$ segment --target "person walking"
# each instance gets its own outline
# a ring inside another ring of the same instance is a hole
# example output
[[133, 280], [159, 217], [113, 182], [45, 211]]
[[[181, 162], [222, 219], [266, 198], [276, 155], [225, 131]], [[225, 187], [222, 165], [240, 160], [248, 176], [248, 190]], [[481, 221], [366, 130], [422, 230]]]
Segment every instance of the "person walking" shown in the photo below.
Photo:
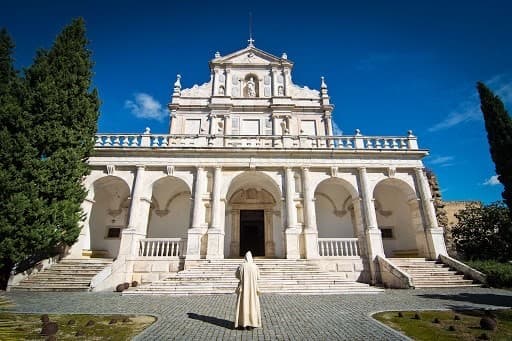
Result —
[[238, 268], [236, 272], [236, 277], [240, 280], [236, 290], [237, 296], [237, 300], [235, 322], [235, 328], [240, 329], [252, 329], [257, 327], [261, 327], [261, 318], [258, 283], [259, 277], [259, 270], [257, 266], [253, 261], [252, 255], [249, 250], [245, 255], [244, 261]]

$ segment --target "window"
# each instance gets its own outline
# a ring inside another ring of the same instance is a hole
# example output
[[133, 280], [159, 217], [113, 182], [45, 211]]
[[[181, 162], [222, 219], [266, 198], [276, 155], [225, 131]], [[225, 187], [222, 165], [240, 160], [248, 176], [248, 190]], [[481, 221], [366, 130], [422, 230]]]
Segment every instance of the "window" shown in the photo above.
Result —
[[113, 239], [120, 238], [121, 236], [121, 228], [119, 227], [106, 227], [108, 228], [107, 233], [106, 239]]
[[232, 129], [231, 134], [234, 135], [239, 135], [240, 131], [240, 122], [239, 117], [232, 117]]
[[386, 227], [379, 227], [381, 231], [382, 240], [383, 239], [394, 239], [393, 228], [388, 226]]

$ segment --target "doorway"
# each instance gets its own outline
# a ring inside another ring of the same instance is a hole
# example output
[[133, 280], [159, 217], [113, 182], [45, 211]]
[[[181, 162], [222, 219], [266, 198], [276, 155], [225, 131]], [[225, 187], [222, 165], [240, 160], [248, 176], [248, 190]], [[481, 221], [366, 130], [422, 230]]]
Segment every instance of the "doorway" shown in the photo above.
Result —
[[240, 253], [239, 255], [243, 257], [247, 251], [251, 251], [253, 256], [265, 256], [265, 245], [264, 222], [264, 210], [240, 210]]

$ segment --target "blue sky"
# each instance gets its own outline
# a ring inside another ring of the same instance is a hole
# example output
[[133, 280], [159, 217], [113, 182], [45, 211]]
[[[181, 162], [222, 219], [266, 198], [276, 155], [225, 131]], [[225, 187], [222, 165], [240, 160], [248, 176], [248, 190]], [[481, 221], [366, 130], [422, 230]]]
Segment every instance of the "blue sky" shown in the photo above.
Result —
[[405, 135], [410, 128], [418, 136], [420, 147], [431, 150], [424, 163], [437, 173], [445, 200], [478, 200], [489, 202], [501, 199], [502, 186], [496, 181], [475, 85], [481, 79], [503, 99], [508, 109], [512, 109], [512, 21], [509, 17], [512, 9], [511, 1], [370, 1], [308, 2], [300, 5], [295, 1], [215, 1], [26, 1], [3, 1], [0, 16], [0, 26], [8, 29], [16, 44], [16, 66], [21, 69], [31, 64], [37, 48], [49, 48], [58, 33], [76, 16], [84, 17], [95, 64], [94, 84], [98, 89], [102, 102], [99, 132], [142, 132], [147, 125], [155, 133], [167, 133], [169, 124], [166, 108], [177, 73], [181, 74], [184, 88], [209, 81], [208, 62], [217, 50], [224, 55], [245, 47], [248, 39], [248, 13], [252, 11], [255, 46], [278, 56], [285, 52], [294, 63], [293, 80], [296, 84], [319, 89], [321, 76], [325, 76], [334, 109], [334, 120], [343, 133], [349, 135], [358, 127], [364, 135]]

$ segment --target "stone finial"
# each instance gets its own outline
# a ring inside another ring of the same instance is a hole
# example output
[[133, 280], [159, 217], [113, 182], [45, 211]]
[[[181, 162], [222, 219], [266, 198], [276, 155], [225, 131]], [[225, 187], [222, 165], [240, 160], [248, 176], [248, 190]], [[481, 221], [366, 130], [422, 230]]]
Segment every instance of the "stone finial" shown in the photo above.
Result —
[[149, 127], [146, 127], [144, 133], [145, 134], [150, 134], [151, 132]]
[[327, 85], [326, 84], [323, 76], [321, 76], [321, 89], [327, 89]]
[[281, 57], [282, 59], [287, 60], [287, 55], [284, 51]]
[[408, 137], [414, 137], [413, 132], [412, 130], [409, 130], [407, 131]]
[[355, 135], [357, 136], [361, 136], [362, 135], [360, 129], [356, 129], [355, 131]]
[[216, 51], [214, 57], [216, 58], [220, 58], [221, 56], [219, 51]]
[[181, 89], [181, 75], [179, 74], [177, 74], [177, 78], [174, 84], [174, 90], [173, 95], [180, 95]]

